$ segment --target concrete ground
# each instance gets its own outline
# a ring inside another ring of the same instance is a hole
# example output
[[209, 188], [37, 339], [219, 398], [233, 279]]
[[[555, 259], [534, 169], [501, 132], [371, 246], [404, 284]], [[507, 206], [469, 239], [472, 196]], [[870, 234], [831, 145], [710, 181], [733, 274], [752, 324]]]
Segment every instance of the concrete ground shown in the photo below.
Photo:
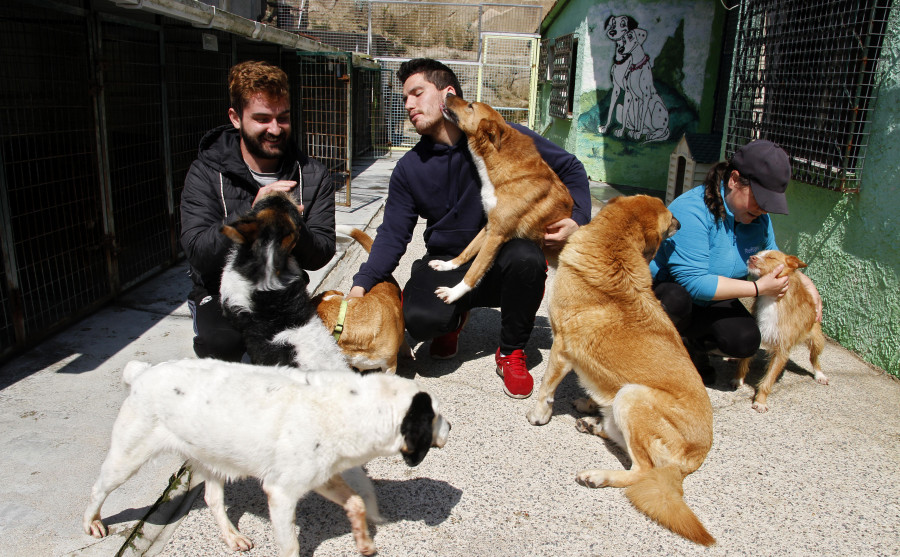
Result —
[[[761, 415], [750, 409], [751, 388], [732, 391], [727, 385], [735, 363], [714, 359], [719, 383], [708, 391], [714, 407], [715, 442], [703, 466], [685, 480], [685, 499], [719, 543], [706, 550], [662, 529], [633, 508], [619, 489], [590, 489], [574, 483], [575, 472], [585, 468], [627, 468], [627, 455], [599, 438], [577, 432], [571, 401], [583, 394], [572, 374], [564, 380], [557, 393], [552, 422], [533, 428], [524, 417], [533, 400], [513, 400], [504, 395], [492, 361], [500, 325], [497, 309], [473, 310], [455, 360], [432, 361], [425, 343], [413, 346], [417, 359], [401, 361], [399, 375], [416, 379], [440, 398], [453, 427], [447, 447], [432, 451], [417, 468], [408, 468], [399, 457], [375, 459], [368, 466], [386, 522], [371, 529], [381, 556], [414, 556], [797, 555], [900, 555], [900, 489], [895, 477], [900, 460], [900, 382], [829, 341], [820, 362], [831, 383], [821, 387], [812, 378], [805, 348], [798, 349], [770, 398], [770, 412]], [[222, 542], [202, 497], [202, 486], [191, 486], [189, 472], [172, 482], [182, 463], [170, 455], [151, 462], [107, 500], [102, 514], [113, 535], [100, 541], [81, 533], [81, 515], [109, 443], [110, 428], [126, 392], [121, 382], [121, 367], [131, 358], [155, 362], [191, 356], [191, 320], [184, 301], [189, 285], [184, 263], [136, 288], [113, 303], [0, 368], [0, 554], [16, 556], [55, 555], [234, 555]], [[301, 556], [356, 556], [347, 519], [337, 506], [312, 493], [300, 500], [297, 510]], [[230, 518], [257, 544], [249, 556], [276, 554], [265, 496], [255, 479], [234, 482], [225, 489]], [[338, 209], [338, 223], [373, 229], [379, 223], [392, 159], [365, 168], [353, 183], [353, 207]], [[313, 277], [313, 286], [346, 290], [364, 255], [355, 247]], [[537, 383], [544, 371], [552, 340], [545, 306], [541, 307], [526, 355]], [[424, 253], [420, 224], [395, 276], [403, 285], [413, 261]], [[600, 200], [619, 192], [597, 183], [591, 192]], [[759, 379], [763, 363], [758, 362], [750, 379]]]

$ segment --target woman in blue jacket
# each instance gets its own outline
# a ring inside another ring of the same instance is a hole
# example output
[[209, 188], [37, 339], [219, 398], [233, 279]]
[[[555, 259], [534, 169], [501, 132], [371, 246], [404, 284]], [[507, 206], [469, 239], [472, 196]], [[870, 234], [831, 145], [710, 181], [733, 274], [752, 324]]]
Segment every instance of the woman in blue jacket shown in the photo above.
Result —
[[[705, 383], [715, 382], [715, 374], [708, 360], [708, 352], [739, 358], [753, 356], [759, 348], [761, 336], [756, 322], [738, 298], [766, 295], [782, 297], [788, 288], [788, 277], [777, 278], [781, 267], [753, 282], [747, 281], [747, 259], [758, 251], [777, 248], [769, 213], [788, 214], [785, 192], [791, 173], [789, 157], [778, 145], [766, 140], [756, 140], [738, 149], [729, 162], [720, 162], [710, 170], [702, 187], [693, 188], [673, 201], [668, 208], [681, 224], [680, 231], [663, 243], [650, 266], [654, 279], [654, 291], [683, 337]], [[799, 274], [816, 301], [817, 319], [821, 321], [821, 297], [810, 279]]]

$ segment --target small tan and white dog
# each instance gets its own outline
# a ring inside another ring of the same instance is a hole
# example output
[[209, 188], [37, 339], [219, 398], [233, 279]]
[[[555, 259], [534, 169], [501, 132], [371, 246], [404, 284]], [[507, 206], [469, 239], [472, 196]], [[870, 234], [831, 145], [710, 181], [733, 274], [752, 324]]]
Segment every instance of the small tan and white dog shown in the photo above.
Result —
[[[346, 299], [345, 315], [337, 343], [350, 365], [360, 370], [379, 369], [387, 373], [396, 373], [399, 355], [410, 358], [415, 358], [405, 338], [405, 326], [402, 308], [402, 292], [396, 280], [391, 278], [376, 284], [362, 297]], [[334, 331], [341, 312], [341, 306], [345, 299], [343, 291], [329, 290], [313, 298], [318, 315], [329, 331]], [[369, 253], [373, 240], [364, 232], [353, 227], [338, 226], [337, 231], [351, 237]]]
[[182, 455], [200, 478], [205, 480], [205, 500], [231, 550], [247, 551], [254, 546], [228, 519], [224, 504], [224, 482], [250, 476], [258, 478], [268, 498], [269, 511], [281, 557], [299, 556], [299, 544], [293, 528], [298, 498], [311, 490], [342, 506], [349, 517], [358, 552], [368, 556], [377, 550], [368, 532], [366, 503], [340, 475], [376, 457], [400, 453], [410, 467], [421, 463], [430, 448], [444, 446], [451, 426], [440, 414], [438, 402], [411, 380], [387, 374], [360, 375], [352, 372], [306, 372], [295, 368], [259, 366], [210, 360], [185, 359], [153, 365], [133, 360], [124, 367], [123, 376], [130, 389], [113, 427], [111, 445], [83, 517], [84, 532], [99, 538], [108, 534], [99, 514], [105, 498], [155, 455], [167, 451]]
[[[752, 407], [762, 413], [768, 410], [767, 399], [776, 381], [789, 359], [791, 348], [805, 341], [810, 353], [810, 361], [814, 369], [814, 377], [819, 384], [828, 385], [828, 378], [821, 370], [818, 359], [824, 347], [825, 341], [820, 323], [816, 321], [816, 309], [813, 297], [800, 280], [798, 269], [808, 267], [805, 263], [795, 256], [774, 250], [764, 250], [750, 257], [748, 261], [749, 274], [757, 278], [773, 272], [780, 264], [785, 266], [779, 277], [789, 276], [789, 285], [786, 294], [780, 299], [769, 296], [760, 296], [754, 299], [752, 309], [760, 330], [762, 347], [769, 352], [770, 360], [765, 376], [757, 388]], [[742, 387], [753, 357], [741, 359], [732, 385], [736, 388]]]
[[[460, 283], [452, 287], [439, 287], [435, 294], [448, 304], [456, 301], [475, 287], [490, 267], [502, 245], [513, 238], [528, 238], [543, 247], [546, 226], [571, 216], [574, 203], [566, 186], [542, 158], [532, 138], [509, 125], [497, 111], [485, 103], [467, 101], [456, 95], [447, 94], [443, 109], [444, 117], [457, 125], [467, 136], [469, 149], [479, 173], [483, 206], [487, 219], [487, 224], [458, 257], [448, 261], [432, 260], [428, 265], [437, 270], [453, 270], [475, 257], [474, 261]], [[549, 257], [554, 260], [556, 253], [549, 253]]]

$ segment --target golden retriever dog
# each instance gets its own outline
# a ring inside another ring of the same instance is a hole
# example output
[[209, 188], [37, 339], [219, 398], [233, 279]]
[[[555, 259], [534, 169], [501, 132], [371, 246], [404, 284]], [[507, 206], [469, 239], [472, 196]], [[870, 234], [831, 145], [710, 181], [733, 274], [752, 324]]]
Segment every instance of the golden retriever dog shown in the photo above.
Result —
[[640, 195], [612, 198], [606, 207], [589, 223], [572, 235], [563, 249], [549, 301], [553, 343], [538, 397], [526, 417], [534, 425], [545, 425], [552, 416], [553, 395], [564, 376], [573, 369], [592, 400], [575, 406], [602, 410], [602, 416], [579, 419], [579, 429], [610, 439], [627, 450], [632, 463], [631, 470], [582, 470], [575, 479], [587, 487], [623, 487], [634, 506], [670, 530], [698, 544], [710, 545], [716, 542], [683, 500], [683, 479], [702, 465], [713, 440], [711, 401], [676, 329], [653, 293], [648, 265], [662, 241], [676, 232], [680, 225], [658, 198]]
[[[814, 369], [814, 377], [819, 384], [828, 385], [828, 378], [821, 370], [818, 359], [824, 347], [825, 341], [820, 323], [816, 321], [816, 310], [814, 300], [797, 275], [799, 269], [808, 266], [798, 258], [775, 250], [764, 250], [750, 257], [748, 263], [749, 273], [757, 278], [773, 272], [778, 265], [785, 265], [779, 276], [789, 276], [789, 286], [786, 294], [780, 299], [769, 296], [760, 296], [754, 299], [752, 309], [760, 329], [762, 347], [770, 353], [771, 358], [765, 375], [758, 387], [752, 406], [756, 410], [761, 413], [768, 411], [767, 398], [788, 360], [792, 348], [804, 341], [810, 352], [810, 361]], [[752, 358], [745, 358], [740, 361], [733, 383], [734, 388], [741, 387], [748, 372]]]
[[[362, 297], [347, 299], [344, 319], [337, 341], [349, 364], [359, 370], [378, 369], [392, 374], [397, 372], [398, 353], [413, 359], [412, 351], [405, 339], [405, 326], [402, 308], [402, 292], [397, 282], [391, 276], [388, 280], [378, 283]], [[313, 300], [319, 316], [329, 331], [335, 331], [345, 294], [334, 289], [315, 296]], [[352, 227], [338, 226], [336, 231], [350, 236], [369, 253], [373, 239], [362, 231]]]
[[435, 293], [446, 303], [452, 303], [474, 288], [490, 267], [502, 245], [513, 238], [527, 238], [543, 246], [546, 226], [572, 216], [573, 201], [567, 188], [540, 155], [532, 139], [509, 125], [494, 109], [483, 103], [466, 101], [456, 95], [448, 94], [442, 109], [446, 118], [457, 125], [467, 136], [469, 149], [479, 171], [483, 204], [488, 223], [458, 257], [448, 261], [433, 261], [429, 263], [435, 270], [453, 270], [475, 257], [474, 262], [458, 285], [451, 287], [439, 287]]

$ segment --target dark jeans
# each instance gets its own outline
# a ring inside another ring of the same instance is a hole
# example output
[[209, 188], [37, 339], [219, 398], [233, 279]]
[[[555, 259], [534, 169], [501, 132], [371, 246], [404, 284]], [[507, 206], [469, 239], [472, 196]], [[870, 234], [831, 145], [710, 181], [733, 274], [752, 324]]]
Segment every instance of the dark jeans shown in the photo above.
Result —
[[193, 342], [194, 351], [199, 358], [213, 358], [221, 360], [239, 362], [245, 352], [245, 346], [241, 333], [233, 327], [227, 318], [223, 314], [219, 294], [211, 295], [204, 289], [196, 287], [189, 296], [188, 303], [192, 315], [195, 335]]
[[453, 304], [446, 304], [434, 293], [438, 286], [453, 286], [460, 282], [470, 266], [470, 262], [453, 271], [437, 271], [428, 266], [428, 261], [435, 259], [450, 260], [450, 256], [428, 256], [413, 263], [410, 279], [403, 290], [403, 308], [406, 327], [412, 337], [420, 341], [428, 340], [455, 330], [459, 325], [462, 313], [476, 307], [499, 307], [501, 311], [501, 328], [499, 345], [503, 353], [524, 348], [533, 330], [535, 317], [543, 297], [547, 271], [546, 259], [538, 246], [529, 240], [513, 239], [502, 246], [494, 263], [476, 287]]
[[728, 356], [742, 358], [755, 355], [760, 346], [761, 336], [755, 319], [738, 299], [714, 301], [708, 306], [702, 306], [694, 303], [684, 286], [673, 282], [654, 283], [654, 292], [678, 330], [689, 342], [689, 347], [706, 351], [717, 349]]

